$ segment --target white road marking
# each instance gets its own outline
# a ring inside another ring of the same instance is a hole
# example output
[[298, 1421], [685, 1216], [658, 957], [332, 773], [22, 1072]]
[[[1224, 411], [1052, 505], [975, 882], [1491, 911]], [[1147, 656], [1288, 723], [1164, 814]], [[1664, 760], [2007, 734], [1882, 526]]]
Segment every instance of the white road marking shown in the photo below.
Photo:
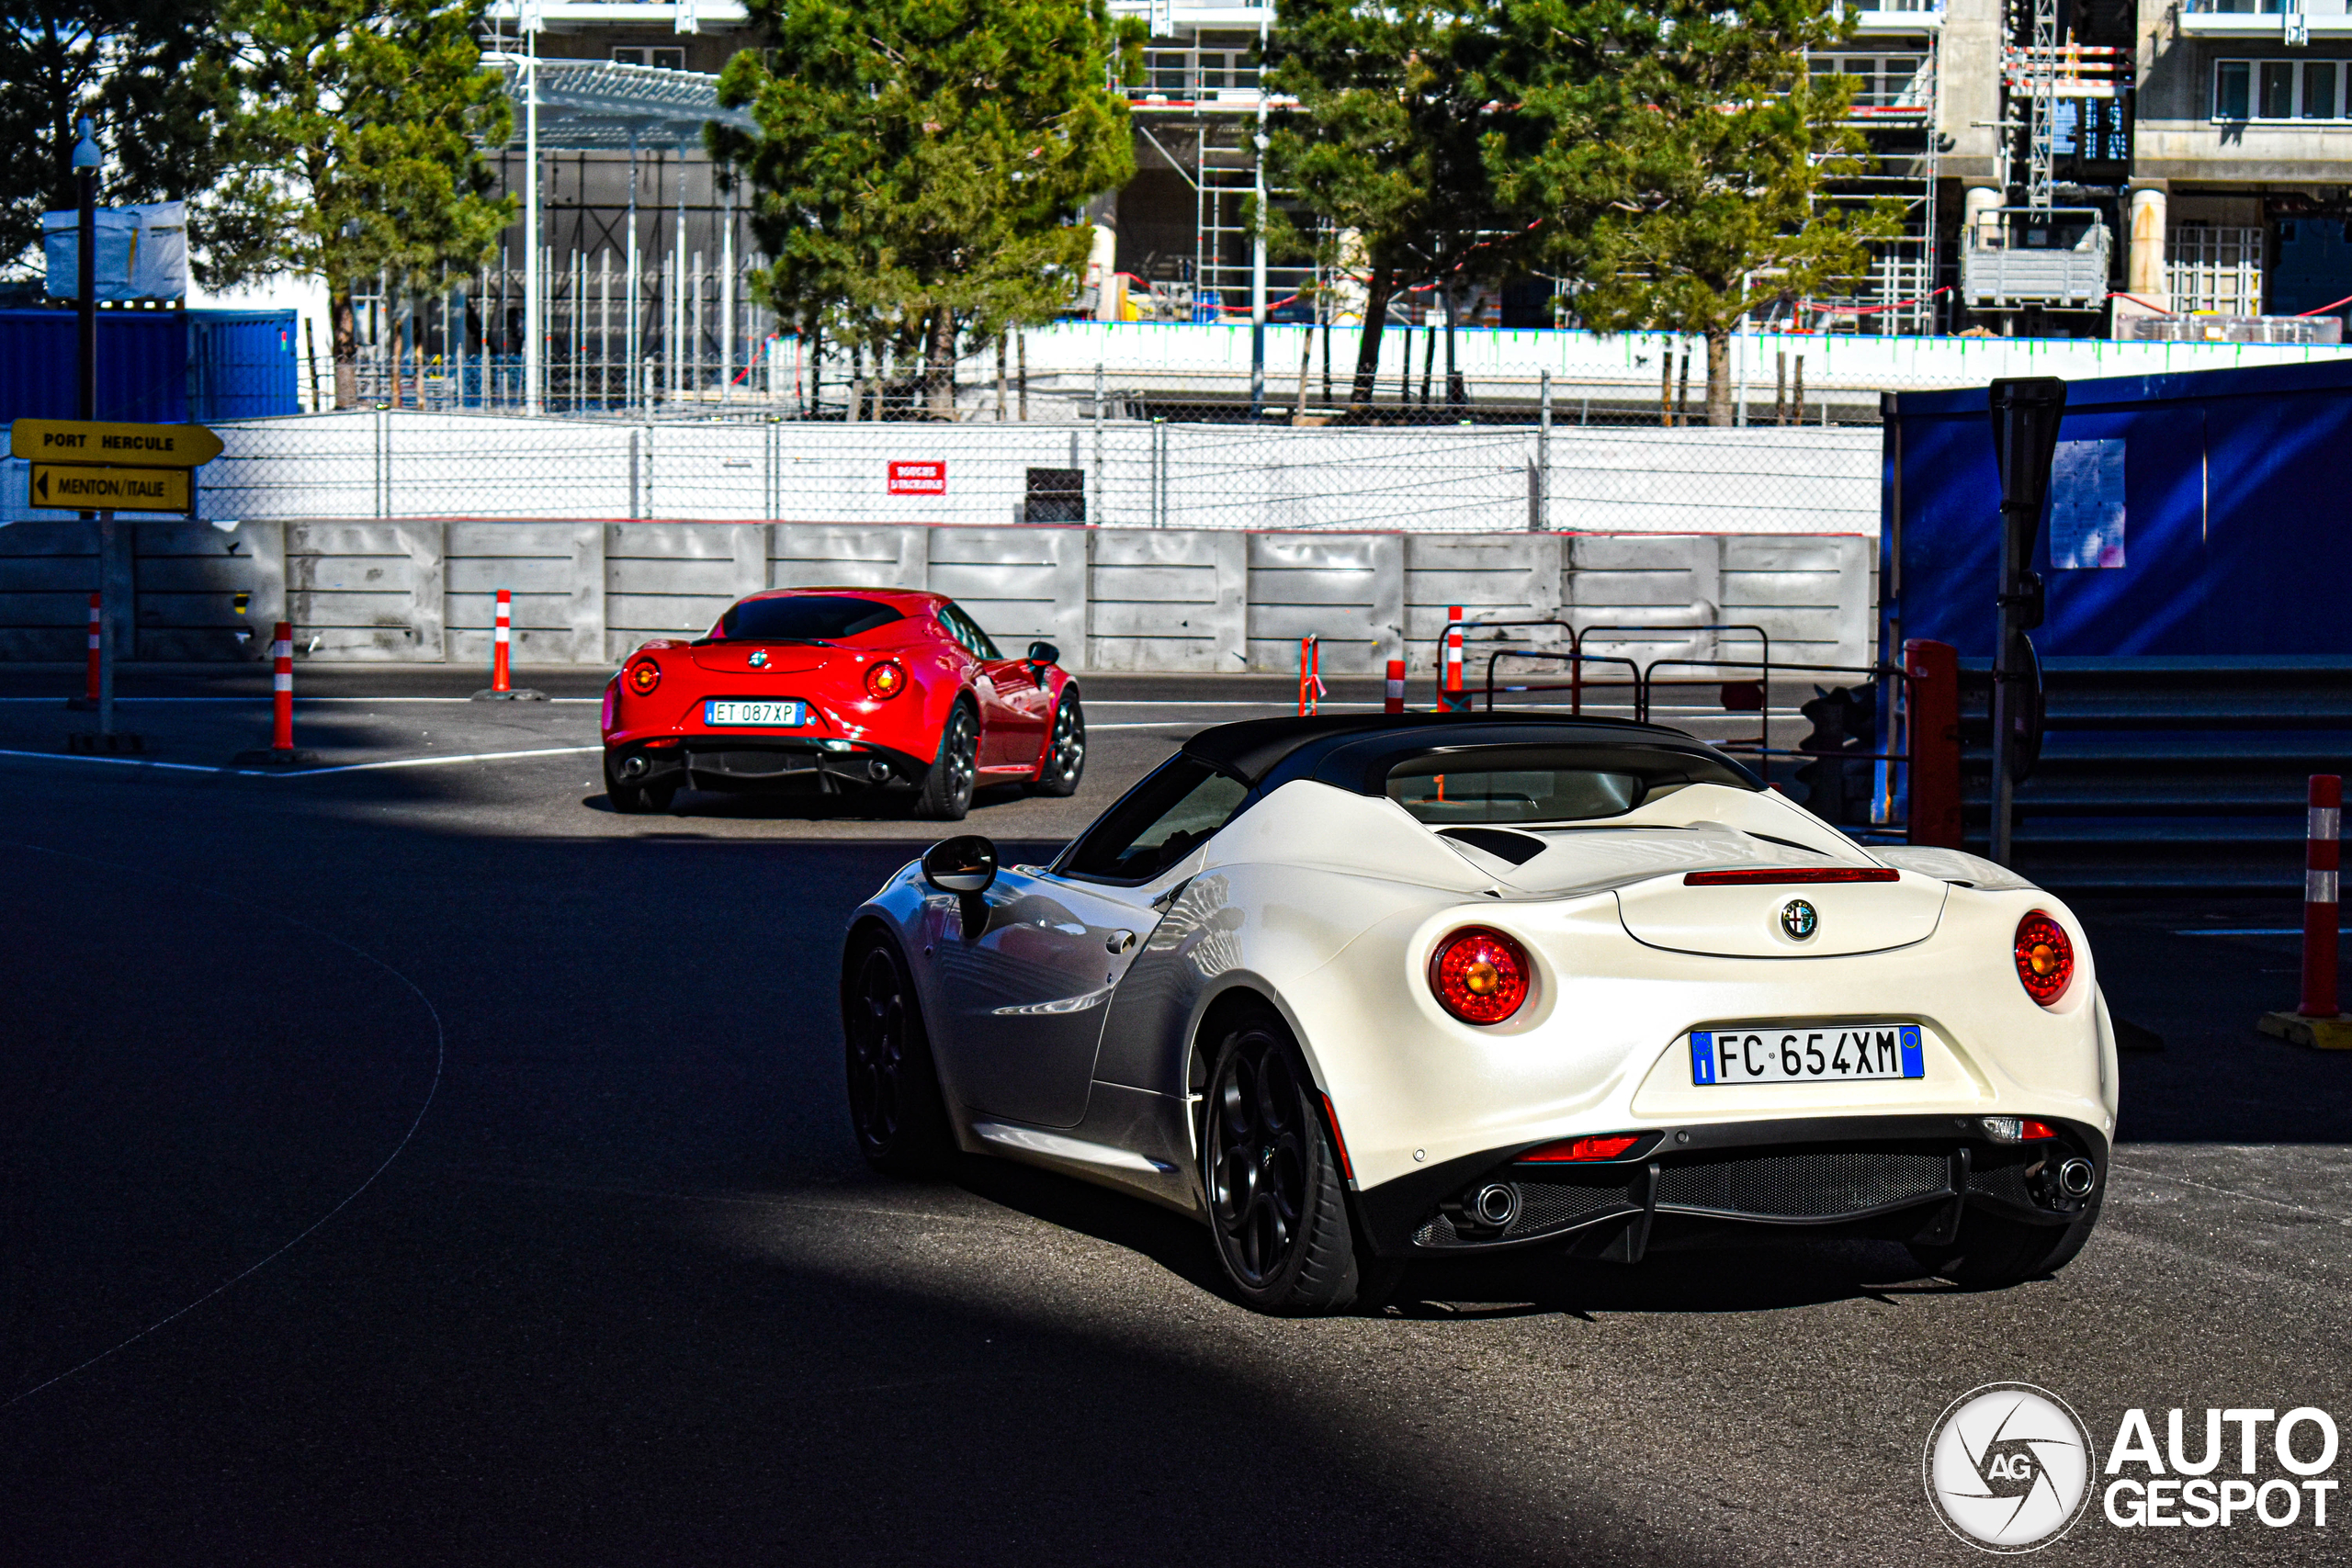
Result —
[[17, 757], [44, 761], [83, 762], [246, 777], [297, 778], [353, 772], [498, 761], [602, 751], [602, 745], [548, 748], [503, 752], [396, 759], [351, 764], [282, 770], [232, 766], [210, 766], [76, 753], [56, 753], [0, 750], [0, 757]]
[[2293, 928], [2228, 929], [2208, 929], [2177, 931], [2172, 933], [2179, 936], [2204, 937], [2296, 936], [2304, 934], [2302, 927]]
[[[475, 701], [470, 697], [402, 696], [308, 696], [298, 694], [295, 699], [298, 705], [335, 703], [355, 704], [446, 704], [467, 705]], [[263, 704], [269, 700], [267, 693], [251, 696], [153, 696], [117, 697], [117, 704], [184, 705], [214, 704]], [[519, 705], [527, 707], [542, 702], [552, 705], [598, 705], [604, 700], [599, 696], [540, 698]], [[0, 696], [0, 703], [61, 705], [63, 699], [54, 696]]]

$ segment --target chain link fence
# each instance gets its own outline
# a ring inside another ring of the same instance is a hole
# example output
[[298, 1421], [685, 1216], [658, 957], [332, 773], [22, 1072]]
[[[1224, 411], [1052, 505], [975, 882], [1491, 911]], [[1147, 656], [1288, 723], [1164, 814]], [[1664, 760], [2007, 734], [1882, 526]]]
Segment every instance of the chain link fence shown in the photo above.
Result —
[[[380, 410], [218, 424], [225, 452], [199, 472], [198, 515], [215, 519], [469, 518], [1088, 525], [1120, 528], [1340, 531], [1875, 534], [1879, 433], [1868, 428], [1644, 428], [1501, 416], [1415, 423], [1169, 417], [1149, 390], [1128, 388], [1059, 420], [789, 420], [746, 415], [684, 420], [578, 420]], [[65, 518], [28, 507], [24, 464], [0, 474], [0, 518]]]

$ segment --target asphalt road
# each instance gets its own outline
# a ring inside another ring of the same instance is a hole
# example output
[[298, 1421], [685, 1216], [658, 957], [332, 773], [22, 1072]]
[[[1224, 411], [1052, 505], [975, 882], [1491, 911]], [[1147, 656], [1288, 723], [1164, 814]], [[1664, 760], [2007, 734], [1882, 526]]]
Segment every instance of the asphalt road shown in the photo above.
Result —
[[[299, 739], [335, 773], [256, 777], [217, 769], [267, 733], [250, 672], [131, 675], [123, 713], [149, 744], [135, 763], [66, 760], [61, 676], [17, 670], [0, 677], [0, 880], [10, 897], [0, 1070], [0, 1558], [11, 1563], [1904, 1563], [1973, 1561], [1922, 1501], [1920, 1446], [1945, 1404], [1982, 1382], [2030, 1381], [2071, 1402], [2104, 1455], [2125, 1408], [2215, 1407], [2324, 1407], [2351, 1427], [2352, 1056], [2301, 1052], [2253, 1032], [2256, 1013], [2293, 999], [2292, 938], [2176, 934], [2290, 927], [2290, 905], [2091, 909], [2110, 1002], [2166, 1043], [2124, 1060], [2124, 1131], [2103, 1228], [2059, 1277], [1980, 1296], [1919, 1279], [1900, 1250], [1861, 1245], [1656, 1260], [1632, 1270], [1536, 1258], [1419, 1274], [1380, 1317], [1269, 1322], [1225, 1298], [1203, 1233], [1178, 1218], [1064, 1179], [979, 1161], [934, 1184], [888, 1183], [865, 1172], [846, 1134], [831, 984], [842, 915], [932, 834], [921, 824], [818, 801], [748, 804], [688, 795], [672, 816], [623, 818], [605, 807], [592, 750], [594, 677], [528, 677], [564, 703], [466, 705], [466, 676], [306, 671]], [[1193, 727], [1284, 696], [1278, 682], [1089, 681], [1096, 750], [1075, 801], [986, 798], [971, 823], [1019, 855], [1063, 840]], [[2119, 1530], [2093, 1513], [2050, 1557], [2083, 1562], [2341, 1561], [2342, 1496], [2329, 1528]]]

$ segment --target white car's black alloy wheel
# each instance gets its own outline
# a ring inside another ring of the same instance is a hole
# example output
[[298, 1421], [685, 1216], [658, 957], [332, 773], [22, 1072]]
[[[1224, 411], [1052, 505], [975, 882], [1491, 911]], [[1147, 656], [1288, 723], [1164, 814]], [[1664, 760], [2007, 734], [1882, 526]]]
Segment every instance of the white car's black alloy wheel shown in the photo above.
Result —
[[843, 989], [847, 1089], [854, 1127], [863, 1155], [878, 1168], [899, 1172], [916, 1170], [933, 1163], [946, 1147], [944, 1111], [920, 1015], [898, 956], [883, 940], [873, 940], [857, 961]]
[[1244, 1038], [1226, 1057], [1212, 1095], [1212, 1198], [1215, 1219], [1226, 1243], [1227, 1260], [1243, 1284], [1261, 1288], [1272, 1282], [1292, 1259], [1302, 1229], [1310, 1156], [1305, 1099], [1279, 1043], [1261, 1033]]

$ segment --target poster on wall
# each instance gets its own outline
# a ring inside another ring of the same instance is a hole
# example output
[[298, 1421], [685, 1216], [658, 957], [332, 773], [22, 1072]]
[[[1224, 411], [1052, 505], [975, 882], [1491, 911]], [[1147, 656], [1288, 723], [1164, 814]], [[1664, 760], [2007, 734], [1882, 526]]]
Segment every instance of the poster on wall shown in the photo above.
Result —
[[2120, 569], [2125, 567], [2125, 440], [2119, 438], [2058, 442], [2055, 448], [2051, 479], [2051, 560], [2053, 570]]

